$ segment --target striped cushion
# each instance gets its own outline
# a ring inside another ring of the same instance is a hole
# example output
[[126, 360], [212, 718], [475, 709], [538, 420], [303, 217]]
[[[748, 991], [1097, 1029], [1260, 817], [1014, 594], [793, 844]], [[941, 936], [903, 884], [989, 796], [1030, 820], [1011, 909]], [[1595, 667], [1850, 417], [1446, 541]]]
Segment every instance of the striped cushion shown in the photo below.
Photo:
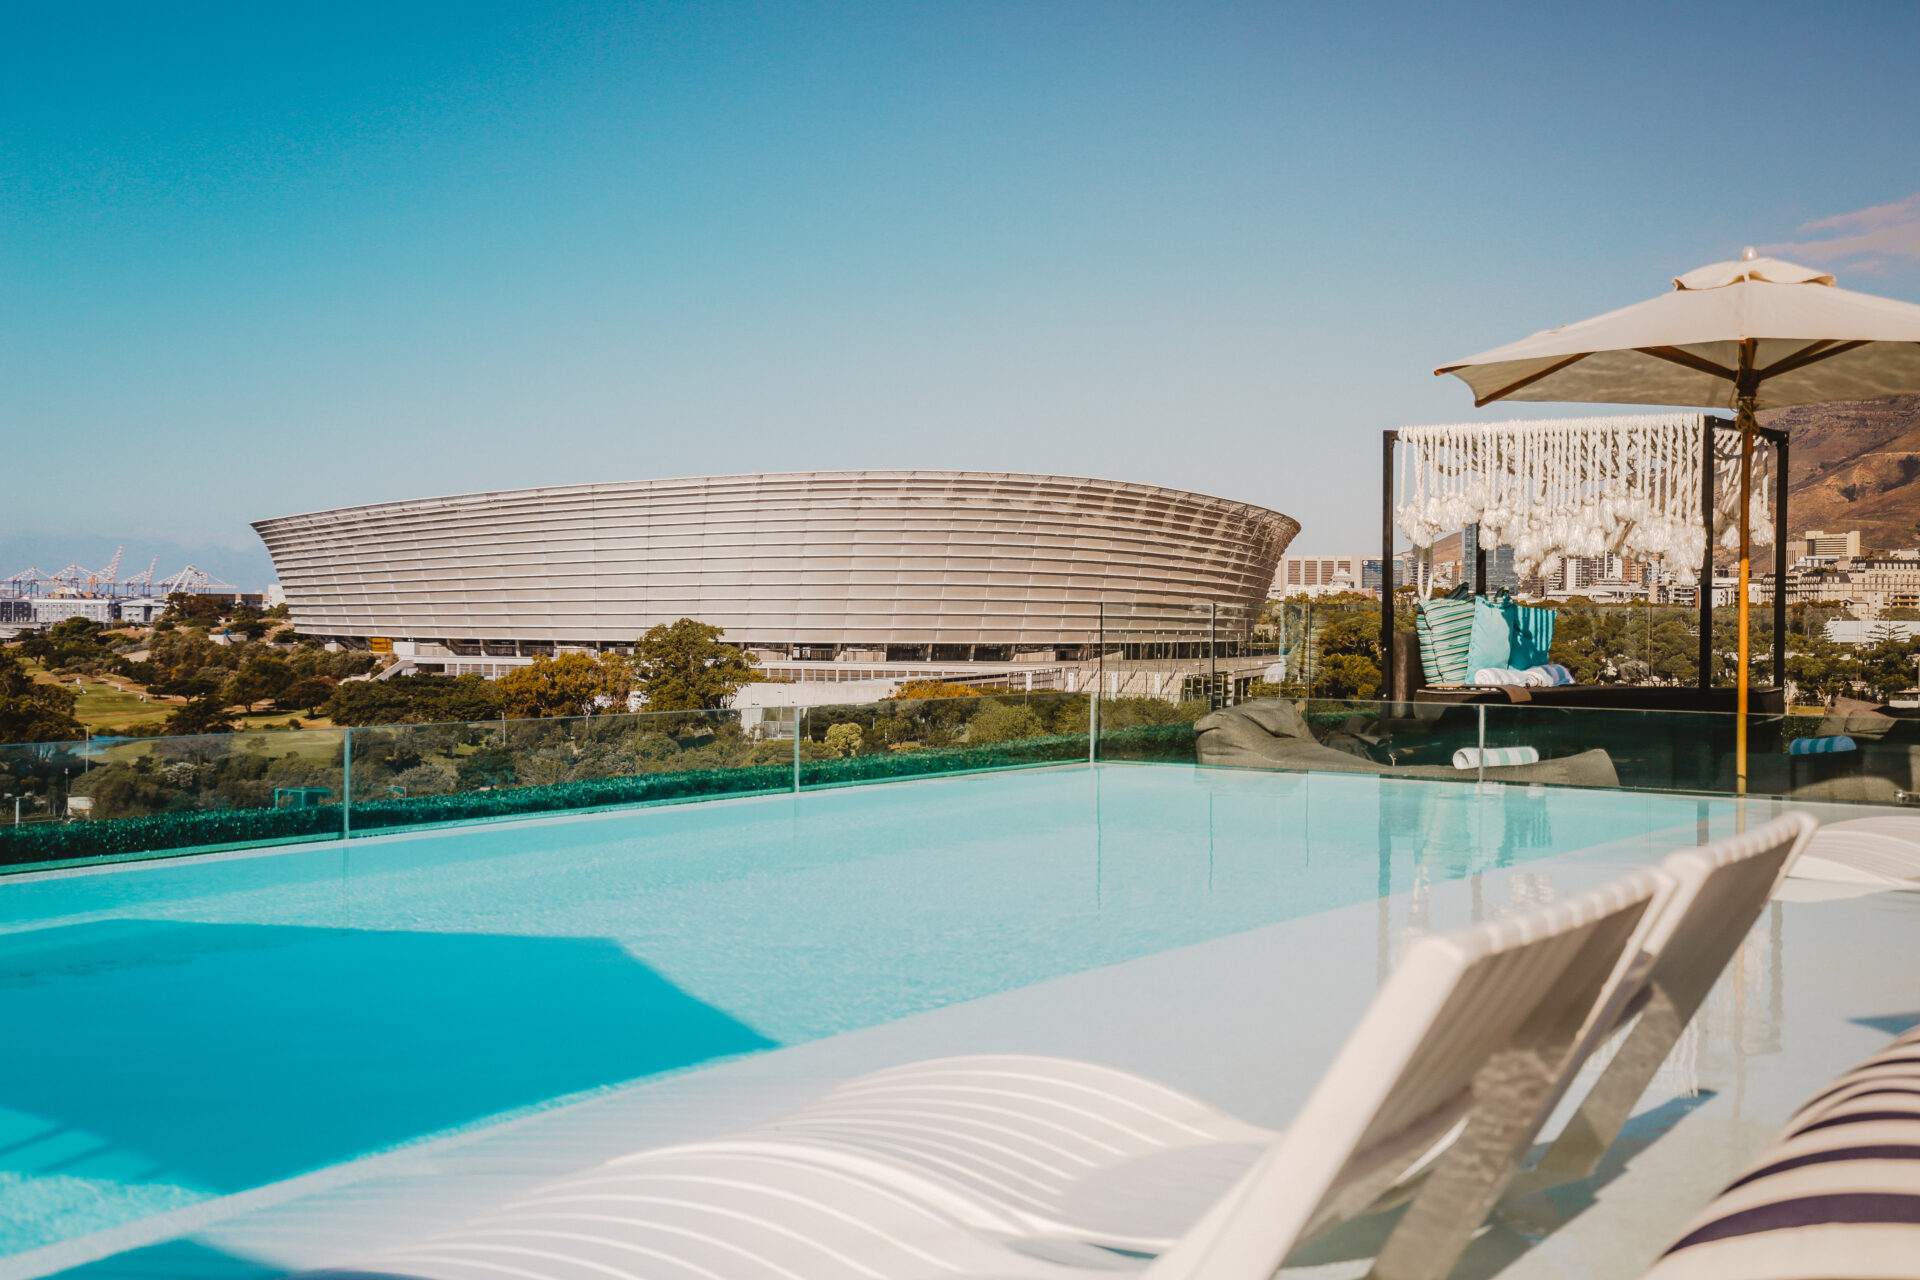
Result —
[[1834, 1276], [1870, 1280], [1920, 1275], [1920, 1028], [1913, 1029], [1845, 1075], [1802, 1108], [1748, 1170], [1727, 1187], [1686, 1229], [1647, 1275], [1647, 1280], [1828, 1280]]
[[1805, 755], [1850, 752], [1857, 749], [1857, 745], [1851, 737], [1843, 735], [1817, 737], [1805, 737], [1793, 739], [1788, 749], [1791, 755]]
[[1474, 621], [1474, 602], [1472, 598], [1422, 601], [1416, 619], [1416, 630], [1427, 680], [1430, 684], [1459, 683], [1468, 679], [1467, 658]]

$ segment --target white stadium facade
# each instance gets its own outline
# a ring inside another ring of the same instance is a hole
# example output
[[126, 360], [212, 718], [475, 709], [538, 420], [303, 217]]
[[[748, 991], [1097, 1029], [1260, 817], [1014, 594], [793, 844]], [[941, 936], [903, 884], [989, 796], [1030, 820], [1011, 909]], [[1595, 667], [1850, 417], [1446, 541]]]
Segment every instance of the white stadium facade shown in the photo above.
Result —
[[1071, 662], [1084, 658], [1116, 608], [1221, 610], [1243, 634], [1265, 598], [1298, 522], [1259, 506], [1147, 485], [1046, 475], [934, 471], [858, 471], [730, 476], [548, 487], [383, 503], [257, 521], [299, 631], [356, 648], [389, 649], [421, 668], [492, 675], [556, 650], [627, 650], [648, 627], [686, 617], [721, 626], [728, 642], [758, 653], [769, 674], [800, 680], [881, 680]]

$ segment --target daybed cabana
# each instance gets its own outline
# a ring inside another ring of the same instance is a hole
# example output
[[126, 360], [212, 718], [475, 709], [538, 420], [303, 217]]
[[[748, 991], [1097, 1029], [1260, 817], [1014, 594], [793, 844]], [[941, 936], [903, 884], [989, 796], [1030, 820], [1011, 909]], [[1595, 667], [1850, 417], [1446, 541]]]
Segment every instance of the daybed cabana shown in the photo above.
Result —
[[[1485, 702], [1527, 701], [1552, 706], [1671, 711], [1734, 711], [1736, 690], [1712, 686], [1713, 546], [1738, 536], [1739, 433], [1733, 421], [1702, 414], [1656, 414], [1405, 428], [1383, 433], [1383, 464], [1381, 641], [1384, 691], [1392, 701]], [[1394, 633], [1394, 587], [1394, 548], [1396, 528], [1418, 548], [1431, 547], [1442, 534], [1473, 525], [1479, 530], [1479, 548], [1472, 568], [1474, 597], [1487, 598], [1487, 545], [1511, 545], [1522, 576], [1552, 571], [1564, 557], [1615, 554], [1682, 565], [1698, 583], [1700, 675], [1696, 687], [1559, 685], [1514, 691], [1515, 685], [1480, 685], [1425, 670], [1413, 637]], [[1755, 486], [1755, 526], [1771, 529], [1775, 569], [1773, 687], [1753, 690], [1750, 706], [1761, 714], [1784, 714], [1786, 521], [1788, 444], [1786, 432], [1755, 428], [1765, 448], [1756, 452], [1754, 468], [1774, 478], [1771, 519], [1765, 519], [1767, 487]]]

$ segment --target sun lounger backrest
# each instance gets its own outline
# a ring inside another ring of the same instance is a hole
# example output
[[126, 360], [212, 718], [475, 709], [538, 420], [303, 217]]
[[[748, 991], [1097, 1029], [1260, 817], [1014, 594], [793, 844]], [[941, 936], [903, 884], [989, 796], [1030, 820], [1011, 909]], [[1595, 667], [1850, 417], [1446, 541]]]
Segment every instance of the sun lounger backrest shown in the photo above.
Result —
[[1645, 948], [1657, 957], [1648, 978], [1649, 985], [1667, 991], [1688, 1017], [1705, 997], [1766, 906], [1795, 856], [1804, 848], [1819, 825], [1807, 814], [1793, 812], [1746, 833], [1670, 855], [1662, 865], [1676, 882], [1673, 900], [1650, 929]]
[[[1751, 929], [1794, 860], [1812, 837], [1817, 825], [1807, 814], [1789, 814], [1748, 832], [1670, 855], [1661, 866], [1674, 882], [1673, 892], [1643, 937], [1641, 967], [1632, 972], [1584, 1034], [1575, 1060], [1583, 1059], [1623, 1023], [1638, 1017], [1636, 1025], [1537, 1167], [1516, 1180], [1511, 1193], [1517, 1195], [1584, 1178], [1594, 1170], [1694, 1014]], [[1572, 1072], [1564, 1073], [1541, 1117], [1543, 1121], [1574, 1081]]]
[[[1294, 1245], [1324, 1224], [1359, 1211], [1419, 1161], [1458, 1123], [1499, 1129], [1547, 1092], [1585, 1025], [1625, 975], [1650, 912], [1672, 886], [1663, 872], [1645, 871], [1533, 912], [1418, 941], [1398, 966], [1283, 1137], [1187, 1237], [1148, 1271], [1156, 1280], [1204, 1276], [1211, 1280], [1268, 1280]], [[1489, 1204], [1500, 1186], [1469, 1188], [1468, 1199]], [[1480, 1218], [1460, 1225], [1468, 1238]]]

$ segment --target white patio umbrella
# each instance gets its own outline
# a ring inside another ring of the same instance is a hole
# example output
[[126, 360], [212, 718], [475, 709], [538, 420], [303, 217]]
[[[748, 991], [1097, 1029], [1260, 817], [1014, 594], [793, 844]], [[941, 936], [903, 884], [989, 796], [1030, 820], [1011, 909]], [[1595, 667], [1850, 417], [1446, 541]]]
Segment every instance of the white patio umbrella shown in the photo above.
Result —
[[1757, 410], [1828, 401], [1920, 393], [1920, 306], [1840, 289], [1831, 275], [1745, 250], [1740, 261], [1707, 265], [1674, 279], [1672, 292], [1585, 321], [1565, 325], [1439, 368], [1435, 373], [1457, 375], [1474, 390], [1476, 407], [1503, 400], [1697, 405], [1734, 408], [1742, 432], [1736, 757], [1737, 790], [1746, 788], [1749, 636], [1750, 478], [1754, 417]]

